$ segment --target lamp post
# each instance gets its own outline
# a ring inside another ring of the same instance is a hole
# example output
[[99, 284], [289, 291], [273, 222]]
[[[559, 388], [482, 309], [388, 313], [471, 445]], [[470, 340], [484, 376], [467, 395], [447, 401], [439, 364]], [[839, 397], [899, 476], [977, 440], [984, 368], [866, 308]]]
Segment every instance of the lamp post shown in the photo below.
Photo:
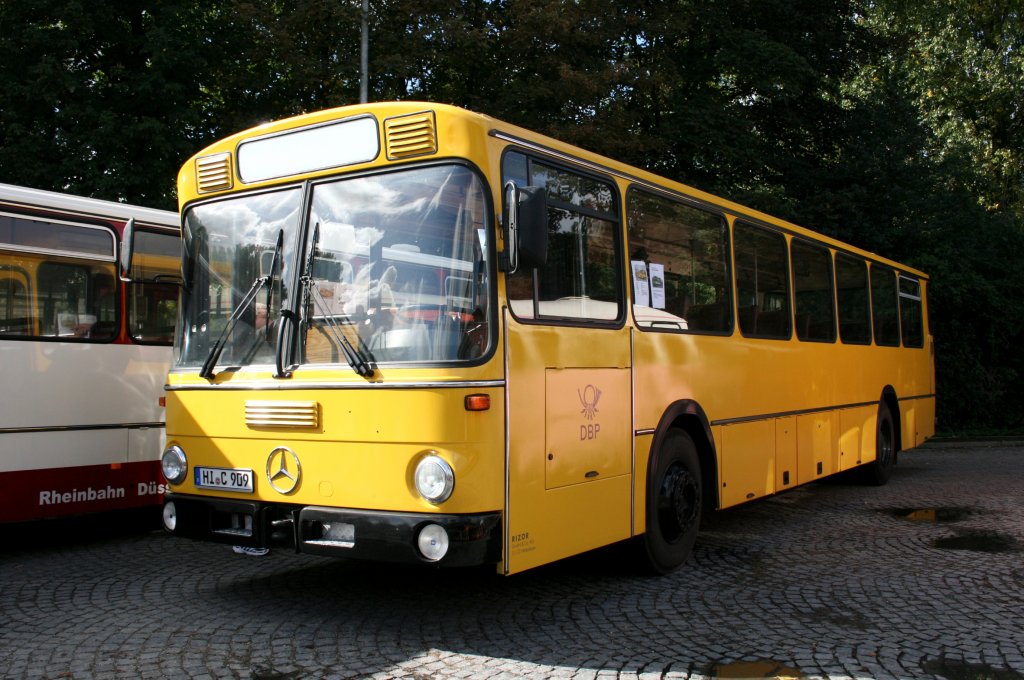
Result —
[[360, 102], [364, 104], [368, 102], [368, 24], [369, 0], [362, 0], [361, 21], [361, 59], [360, 66], [361, 70], [360, 87]]

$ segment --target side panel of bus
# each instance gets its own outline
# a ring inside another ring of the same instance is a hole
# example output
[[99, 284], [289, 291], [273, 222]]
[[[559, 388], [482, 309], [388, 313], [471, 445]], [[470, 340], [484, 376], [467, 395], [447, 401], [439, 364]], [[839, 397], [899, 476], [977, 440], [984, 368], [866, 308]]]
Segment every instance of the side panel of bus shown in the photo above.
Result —
[[163, 446], [162, 411], [157, 403], [168, 359], [167, 347], [27, 341], [0, 341], [0, 364], [4, 365], [7, 385], [20, 385], [23, 392], [41, 395], [36, 399], [18, 399], [16, 391], [8, 391], [0, 421], [0, 521], [18, 521], [41, 517], [59, 516], [159, 503], [161, 478], [156, 457]]
[[0, 402], [0, 523], [160, 504], [163, 489], [158, 460], [164, 442], [163, 411], [159, 404], [170, 358], [177, 288], [165, 283], [118, 283], [115, 268], [120, 229], [135, 214], [157, 226], [147, 232], [155, 241], [145, 246], [140, 260], [149, 274], [174, 272], [179, 266], [176, 214], [0, 184], [0, 359], [6, 388]]

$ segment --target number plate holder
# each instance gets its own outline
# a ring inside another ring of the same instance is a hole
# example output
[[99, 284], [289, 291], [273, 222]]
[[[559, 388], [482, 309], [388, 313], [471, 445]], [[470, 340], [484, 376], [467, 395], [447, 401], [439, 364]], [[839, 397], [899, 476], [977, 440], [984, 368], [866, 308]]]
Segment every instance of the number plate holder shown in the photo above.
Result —
[[194, 470], [194, 483], [197, 488], [221, 490], [242, 493], [254, 493], [254, 475], [252, 469], [197, 467]]

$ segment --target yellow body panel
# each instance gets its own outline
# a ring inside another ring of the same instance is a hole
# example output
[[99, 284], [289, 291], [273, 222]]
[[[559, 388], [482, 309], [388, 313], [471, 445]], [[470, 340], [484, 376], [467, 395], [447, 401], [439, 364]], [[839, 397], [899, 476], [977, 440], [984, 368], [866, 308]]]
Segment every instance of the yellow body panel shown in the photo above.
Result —
[[[397, 389], [355, 389], [267, 391], [170, 391], [167, 398], [168, 444], [178, 443], [188, 454], [192, 466], [252, 469], [256, 480], [254, 494], [232, 494], [239, 499], [400, 511], [437, 512], [437, 507], [421, 499], [411, 483], [415, 465], [425, 453], [437, 453], [459, 470], [459, 491], [445, 506], [445, 511], [466, 513], [499, 510], [502, 505], [504, 467], [503, 454], [503, 391], [495, 388]], [[269, 399], [281, 402], [317, 402], [321, 421], [316, 429], [262, 427], [248, 427], [245, 421], [245, 402]], [[301, 484], [288, 494], [280, 494], [267, 483], [268, 456], [281, 445], [293, 450], [302, 464]], [[489, 394], [492, 408], [482, 412], [466, 412], [462, 402], [467, 394]], [[214, 496], [222, 492], [195, 488], [191, 475], [176, 491]]]
[[629, 452], [620, 443], [629, 441], [631, 434], [630, 405], [630, 373], [628, 369], [551, 368], [546, 371], [545, 399], [546, 489], [552, 489], [631, 473]]
[[[572, 333], [545, 326], [523, 325], [508, 321], [509, 466], [509, 502], [507, 519], [510, 537], [507, 572], [512, 573], [630, 537], [631, 533], [631, 453], [629, 419], [629, 334], [625, 331], [578, 329]], [[594, 413], [594, 393], [586, 390], [590, 385], [601, 393]], [[563, 456], [572, 460], [562, 465]]]
[[789, 417], [775, 418], [775, 491], [781, 491], [797, 485], [797, 468], [798, 454], [796, 432], [796, 417]]
[[868, 406], [843, 409], [839, 413], [840, 424], [839, 445], [839, 470], [846, 470], [861, 464], [869, 462], [876, 458], [875, 445], [875, 435], [877, 423], [877, 404]]
[[775, 455], [750, 456], [748, 452], [769, 449], [774, 445], [775, 427], [774, 419], [766, 419], [751, 422], [729, 425], [722, 428], [722, 446], [719, 452], [722, 506], [728, 506], [773, 493], [775, 489]]

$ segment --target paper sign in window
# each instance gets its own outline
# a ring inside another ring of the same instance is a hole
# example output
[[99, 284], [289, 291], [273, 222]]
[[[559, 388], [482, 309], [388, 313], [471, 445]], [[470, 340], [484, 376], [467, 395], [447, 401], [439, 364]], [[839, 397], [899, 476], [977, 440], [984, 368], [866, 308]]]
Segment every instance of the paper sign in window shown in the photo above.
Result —
[[635, 301], [636, 306], [650, 306], [650, 292], [647, 267], [644, 261], [633, 260], [631, 263]]

